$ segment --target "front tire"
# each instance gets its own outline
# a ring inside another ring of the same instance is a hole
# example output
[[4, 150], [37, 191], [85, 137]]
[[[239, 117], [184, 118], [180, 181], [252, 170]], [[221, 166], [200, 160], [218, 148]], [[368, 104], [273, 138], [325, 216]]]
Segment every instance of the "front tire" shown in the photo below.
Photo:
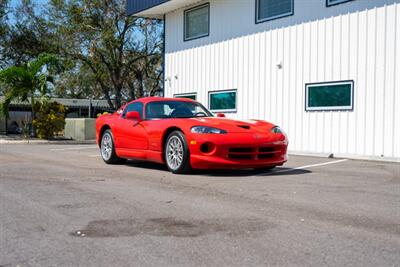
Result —
[[103, 161], [108, 164], [118, 164], [123, 163], [127, 160], [126, 159], [120, 158], [116, 155], [114, 143], [114, 140], [112, 132], [109, 128], [108, 130], [107, 130], [103, 133], [101, 141], [100, 150]]
[[168, 168], [171, 172], [176, 174], [180, 174], [188, 172], [191, 168], [190, 167], [190, 155], [186, 139], [184, 135], [181, 131], [173, 131], [168, 137], [165, 146], [164, 153], [166, 164]]

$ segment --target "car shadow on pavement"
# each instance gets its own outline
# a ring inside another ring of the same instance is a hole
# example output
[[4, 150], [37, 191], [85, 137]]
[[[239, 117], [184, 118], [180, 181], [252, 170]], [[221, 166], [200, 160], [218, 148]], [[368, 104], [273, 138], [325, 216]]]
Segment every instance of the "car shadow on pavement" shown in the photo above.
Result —
[[140, 168], [145, 169], [150, 169], [164, 171], [168, 172], [169, 171], [167, 167], [165, 165], [153, 162], [145, 161], [132, 160], [128, 160], [124, 165], [130, 167]]
[[312, 172], [312, 171], [301, 169], [286, 168], [280, 167], [281, 168], [276, 168], [272, 170], [255, 170], [251, 169], [237, 170], [204, 170], [194, 171], [199, 175], [203, 175], [219, 177], [229, 177], [262, 176], [277, 176], [298, 175], [310, 173]]
[[[305, 174], [313, 172], [309, 170], [290, 168], [284, 167], [278, 167], [271, 170], [258, 170], [250, 169], [236, 170], [232, 169], [224, 170], [193, 170], [186, 175], [200, 175], [204, 176], [225, 177], [235, 177], [258, 176], [277, 176], [298, 175]], [[165, 165], [151, 162], [133, 160], [129, 160], [124, 166], [146, 169], [150, 169], [164, 171], [169, 172], [167, 167]]]

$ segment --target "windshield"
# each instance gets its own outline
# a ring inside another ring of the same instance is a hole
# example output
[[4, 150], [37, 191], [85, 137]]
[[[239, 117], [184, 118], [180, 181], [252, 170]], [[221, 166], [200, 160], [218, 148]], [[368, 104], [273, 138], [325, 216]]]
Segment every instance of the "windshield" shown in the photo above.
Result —
[[159, 101], [155, 102], [151, 102], [146, 105], [146, 119], [158, 119], [179, 118], [205, 117], [212, 117], [213, 115], [203, 106], [197, 102], [173, 101]]

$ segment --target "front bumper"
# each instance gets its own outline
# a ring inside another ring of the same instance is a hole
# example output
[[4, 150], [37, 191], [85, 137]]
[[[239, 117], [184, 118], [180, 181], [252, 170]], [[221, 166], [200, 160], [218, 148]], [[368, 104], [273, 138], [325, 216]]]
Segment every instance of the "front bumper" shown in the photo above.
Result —
[[[244, 134], [240, 133], [236, 134], [231, 134], [226, 135], [210, 134], [197, 136], [192, 140], [188, 140], [190, 151], [190, 159], [191, 167], [195, 169], [232, 169], [259, 168], [283, 165], [287, 160], [287, 150], [288, 142], [284, 136], [277, 136], [253, 134]], [[208, 146], [209, 150], [203, 149]]]

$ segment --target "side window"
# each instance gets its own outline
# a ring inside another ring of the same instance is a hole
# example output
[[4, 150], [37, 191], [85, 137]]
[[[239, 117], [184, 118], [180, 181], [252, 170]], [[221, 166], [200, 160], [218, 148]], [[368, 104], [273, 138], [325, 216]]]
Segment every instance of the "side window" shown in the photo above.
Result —
[[256, 0], [256, 23], [259, 23], [275, 19], [293, 15], [294, 13], [294, 5], [293, 0]]
[[125, 118], [127, 113], [132, 111], [136, 111], [139, 112], [140, 116], [143, 117], [143, 103], [139, 102], [133, 102], [135, 103], [128, 104], [125, 109], [123, 113], [123, 118]]
[[168, 103], [162, 102], [151, 102], [146, 105], [146, 119], [157, 119], [168, 118], [168, 117], [173, 111], [173, 107], [168, 105]]
[[207, 4], [195, 7], [184, 11], [184, 41], [187, 41], [199, 38], [208, 36], [210, 31], [210, 7], [208, 3]]
[[351, 1], [354, 1], [352, 0], [326, 0], [326, 5], [327, 7], [343, 3]]
[[185, 93], [183, 94], [176, 94], [175, 93], [174, 98], [186, 98], [194, 100], [196, 100], [197, 96], [197, 93]]

